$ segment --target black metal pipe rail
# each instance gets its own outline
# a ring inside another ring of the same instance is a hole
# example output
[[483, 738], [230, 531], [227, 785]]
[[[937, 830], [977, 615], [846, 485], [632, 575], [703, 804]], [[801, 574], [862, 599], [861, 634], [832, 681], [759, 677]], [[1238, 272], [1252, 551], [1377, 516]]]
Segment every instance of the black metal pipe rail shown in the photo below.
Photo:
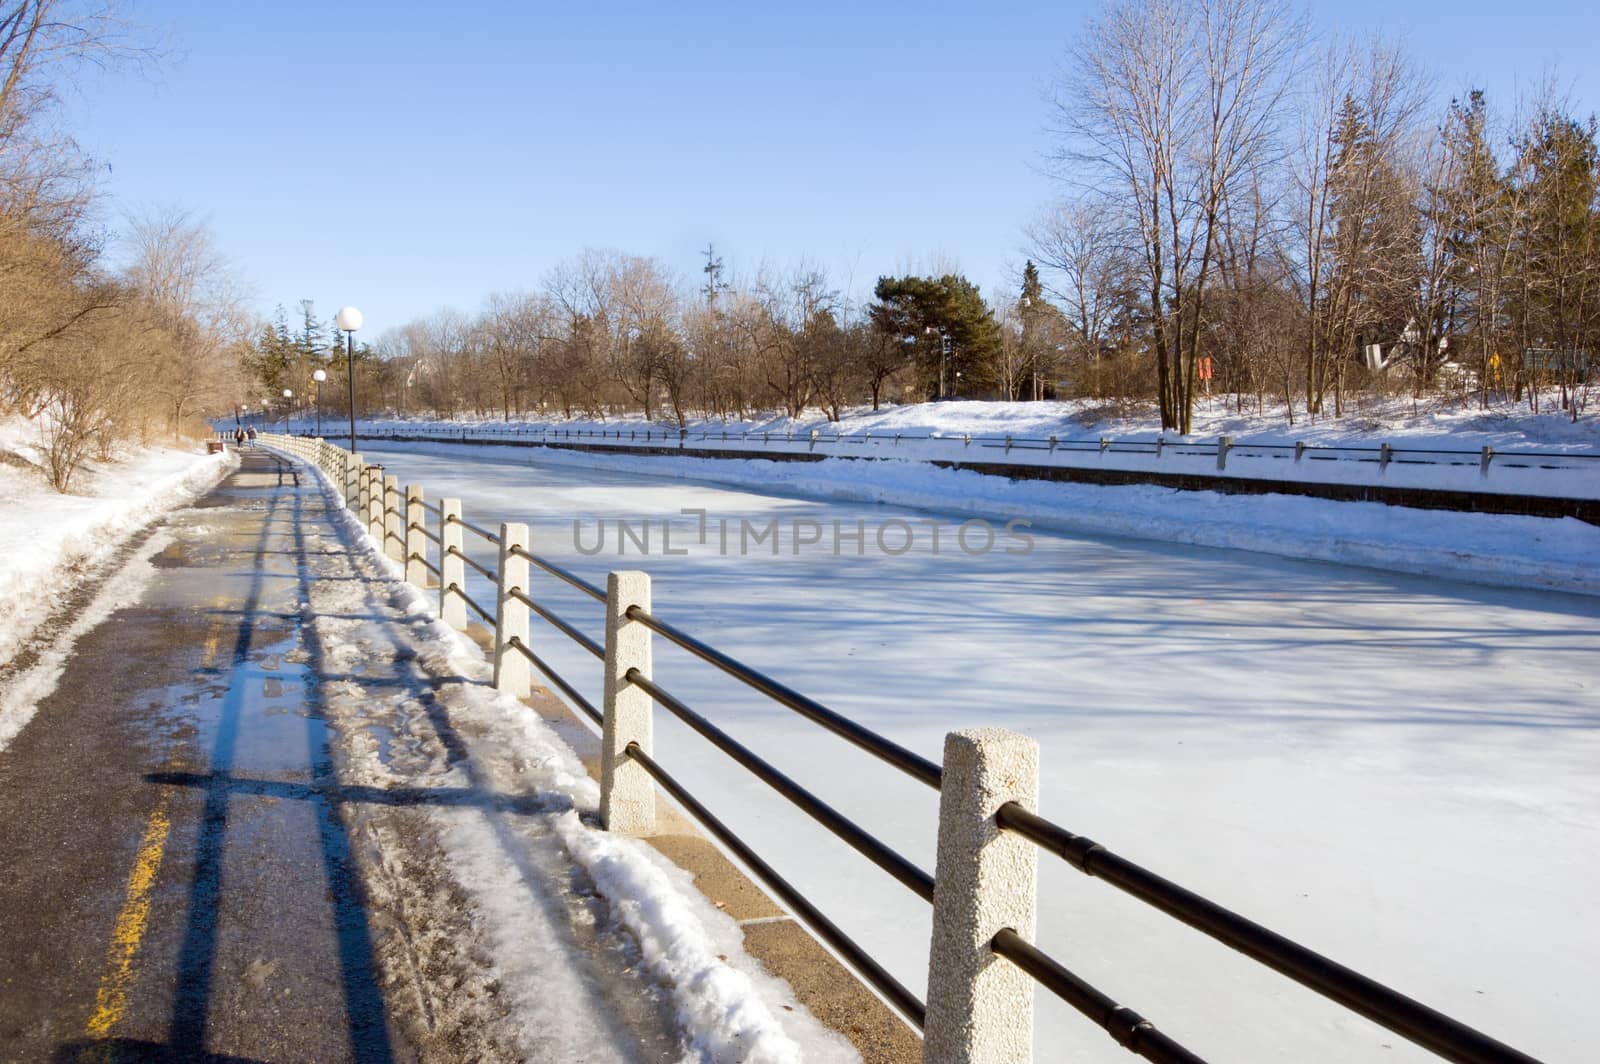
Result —
[[566, 635], [597, 658], [603, 660], [605, 655], [604, 647], [592, 639], [574, 626], [523, 593], [520, 588], [512, 588], [507, 595], [523, 604]]
[[1136, 1055], [1158, 1064], [1205, 1064], [1204, 1060], [1161, 1032], [1136, 1012], [1123, 1006], [1064, 967], [1010, 929], [1002, 929], [991, 942], [991, 951], [1015, 964], [1042, 985], [1106, 1031], [1116, 1042]]
[[412, 523], [408, 523], [406, 527], [408, 531], [413, 530], [417, 531], [436, 544], [442, 544], [441, 538], [428, 530], [423, 524]]
[[496, 545], [502, 544], [499, 536], [465, 520], [457, 515], [451, 515], [447, 520], [451, 523], [458, 524]]
[[485, 610], [462, 589], [459, 584], [452, 582], [447, 589], [457, 594], [463, 601], [470, 608], [482, 619], [490, 625], [496, 625], [496, 619], [494, 615]]
[[920, 1029], [926, 1025], [926, 1005], [897, 980], [791, 885], [634, 742], [625, 747], [626, 754], [637, 763], [672, 797], [718, 840], [768, 888], [773, 892], [788, 910], [802, 921], [894, 1006]]
[[462, 550], [452, 546], [445, 551], [446, 554], [453, 555], [459, 558], [467, 565], [473, 568], [492, 582], [498, 583], [499, 575], [496, 571], [487, 568], [474, 560]]
[[526, 550], [519, 546], [510, 547], [510, 553], [523, 558], [550, 574], [555, 576], [598, 601], [604, 602], [607, 596], [605, 590], [579, 577], [570, 571]]
[[573, 687], [551, 666], [518, 639], [519, 638], [512, 636], [507, 643], [525, 657], [564, 694], [571, 700], [595, 723], [603, 727], [603, 713], [597, 709], [579, 692]]
[[1206, 899], [1115, 854], [1087, 838], [1072, 833], [1013, 802], [1002, 805], [995, 816], [999, 828], [1015, 832], [1063, 858], [1080, 872], [1100, 879], [1326, 997], [1446, 1059], [1467, 1064], [1537, 1064], [1535, 1059]]
[[430, 563], [424, 555], [412, 551], [408, 556], [408, 561], [414, 560], [424, 567], [426, 570], [435, 576], [442, 579], [442, 575], [441, 570]]
[[929, 786], [939, 789], [943, 771], [939, 765], [885, 738], [714, 648], [637, 606], [632, 606], [625, 612], [628, 618], [639, 622], [683, 649], [711, 664], [782, 705], [795, 711]]
[[[1471, 1064], [1539, 1064], [1534, 1059], [1159, 876], [1011, 802], [997, 810], [996, 824], [1058, 855], [1082, 873], [1102, 879], [1130, 895], [1446, 1059]], [[933, 900], [934, 879], [633, 668], [625, 678], [839, 838], [928, 902]], [[1012, 932], [1004, 929], [990, 942], [990, 949], [1018, 966], [1137, 1055], [1160, 1064], [1204, 1064], [1203, 1060]], [[921, 1028], [926, 1007], [785, 881], [682, 786], [633, 743], [625, 751], [760, 878], [782, 901]], [[940, 767], [866, 729], [635, 606], [626, 615], [762, 693], [936, 788], [943, 782]], [[517, 637], [508, 641], [596, 723], [603, 724], [603, 715]], [[605, 649], [516, 588], [508, 593], [599, 658]], [[606, 597], [597, 587], [517, 546], [510, 550], [600, 600]], [[493, 625], [495, 618], [451, 584], [480, 617]], [[454, 548], [449, 549], [492, 580], [498, 577]], [[495, 542], [499, 539], [460, 521]], [[413, 552], [431, 572], [439, 572]]]
[[635, 669], [630, 669], [624, 677], [628, 682], [646, 692], [657, 702], [836, 836], [923, 899], [932, 903], [934, 878], [878, 840], [705, 718]]

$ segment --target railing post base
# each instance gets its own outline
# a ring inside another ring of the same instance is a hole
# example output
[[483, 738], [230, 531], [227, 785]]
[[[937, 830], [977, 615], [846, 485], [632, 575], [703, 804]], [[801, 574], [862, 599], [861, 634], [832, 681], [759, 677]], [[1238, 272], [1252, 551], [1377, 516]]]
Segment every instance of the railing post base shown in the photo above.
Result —
[[651, 631], [642, 623], [628, 619], [625, 612], [634, 605], [647, 612], [651, 609], [650, 577], [645, 572], [616, 570], [608, 575], [607, 590], [600, 821], [607, 830], [638, 836], [654, 834], [656, 827], [654, 780], [625, 753], [629, 743], [635, 743], [647, 754], [652, 753], [652, 696], [626, 679], [632, 669], [648, 680], [652, 673]]
[[1038, 848], [1032, 841], [1000, 830], [994, 813], [1013, 800], [1033, 812], [1038, 796], [1038, 744], [1033, 740], [1001, 728], [954, 731], [945, 738], [923, 1060], [928, 1064], [1029, 1064], [1033, 1060], [1033, 977], [992, 952], [989, 944], [999, 931], [1009, 928], [1030, 943], [1035, 935]]

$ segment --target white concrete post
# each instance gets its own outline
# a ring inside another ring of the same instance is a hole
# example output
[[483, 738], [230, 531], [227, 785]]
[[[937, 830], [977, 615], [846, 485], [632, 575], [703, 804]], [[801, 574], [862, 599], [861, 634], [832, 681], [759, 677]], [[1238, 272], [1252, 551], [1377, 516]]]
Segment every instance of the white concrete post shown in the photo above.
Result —
[[347, 453], [344, 456], [344, 481], [347, 509], [358, 510], [360, 496], [359, 472], [363, 464], [362, 455]]
[[397, 475], [384, 475], [383, 480], [383, 507], [384, 553], [390, 558], [397, 561], [403, 561], [404, 550], [403, 519], [404, 515]]
[[1025, 838], [1000, 831], [994, 813], [1010, 800], [1035, 811], [1038, 797], [1038, 744], [1033, 740], [998, 727], [951, 732], [945, 740], [923, 1060], [928, 1064], [1028, 1064], [1032, 1061], [1034, 981], [1031, 976], [989, 949], [994, 935], [1007, 927], [1031, 943], [1035, 935], [1037, 846]]
[[320, 437], [315, 438], [313, 451], [314, 455], [314, 463], [320, 471], [326, 471], [326, 454], [324, 440]]
[[368, 503], [366, 518], [369, 534], [382, 550], [384, 531], [383, 511], [384, 505], [383, 474], [380, 466], [371, 466], [369, 470]]
[[459, 499], [441, 498], [440, 599], [440, 618], [457, 631], [467, 628], [466, 608], [462, 592], [465, 584], [465, 566], [459, 553], [462, 549], [463, 528], [450, 517], [461, 518], [461, 503]]
[[356, 473], [357, 493], [357, 512], [363, 524], [370, 524], [370, 502], [369, 498], [370, 476], [370, 467], [363, 462], [359, 463]]
[[530, 694], [530, 664], [527, 658], [512, 646], [513, 639], [527, 648], [529, 636], [529, 608], [511, 595], [514, 590], [526, 596], [529, 588], [529, 564], [524, 554], [514, 553], [517, 548], [526, 553], [529, 543], [528, 525], [521, 523], [502, 523], [500, 527], [500, 544], [494, 655], [494, 680], [496, 689], [520, 698]]
[[647, 612], [651, 609], [651, 590], [649, 574], [637, 571], [618, 571], [608, 574], [606, 624], [600, 820], [605, 829], [637, 836], [652, 835], [656, 828], [654, 780], [624, 752], [630, 743], [636, 743], [647, 754], [652, 753], [652, 697], [625, 678], [635, 668], [646, 680], [652, 676], [652, 632], [641, 623], [626, 618], [627, 609], [636, 605]]
[[422, 486], [408, 485], [405, 492], [405, 532], [404, 536], [406, 580], [421, 589], [426, 589], [428, 572], [425, 566], [427, 540], [424, 534], [426, 515], [424, 503], [424, 492]]

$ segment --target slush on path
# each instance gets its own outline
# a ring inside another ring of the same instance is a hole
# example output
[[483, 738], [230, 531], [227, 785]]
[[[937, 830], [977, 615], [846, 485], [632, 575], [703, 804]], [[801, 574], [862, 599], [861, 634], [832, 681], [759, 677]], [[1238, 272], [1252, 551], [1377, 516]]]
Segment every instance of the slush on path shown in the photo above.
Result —
[[[737, 929], [639, 844], [599, 837], [586, 823], [594, 786], [574, 757], [518, 704], [508, 705], [482, 682], [482, 661], [445, 642], [358, 541], [337, 500], [305, 466], [256, 450], [216, 490], [182, 512], [127, 565], [152, 566], [144, 596], [86, 635], [35, 720], [0, 757], [0, 1060], [665, 1060], [742, 1044], [761, 1059], [851, 1059], [852, 1052], [738, 950]], [[652, 929], [628, 926], [611, 912], [592, 878], [599, 866], [653, 903], [654, 913], [694, 926], [707, 956], [675, 960], [727, 968], [718, 997], [667, 990], [639, 951]]]

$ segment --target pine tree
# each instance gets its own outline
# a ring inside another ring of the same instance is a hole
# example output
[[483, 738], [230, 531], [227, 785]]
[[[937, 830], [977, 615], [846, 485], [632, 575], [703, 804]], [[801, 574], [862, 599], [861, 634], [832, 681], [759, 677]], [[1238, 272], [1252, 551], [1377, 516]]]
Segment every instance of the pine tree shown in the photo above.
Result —
[[1034, 324], [1045, 305], [1038, 269], [1030, 258], [1025, 263], [1018, 307], [1021, 329], [1020, 339], [1028, 391], [1027, 397], [1036, 400], [1042, 398], [1042, 346], [1039, 331]]
[[1502, 348], [1503, 282], [1512, 245], [1513, 205], [1508, 186], [1488, 139], [1486, 99], [1482, 91], [1474, 89], [1465, 101], [1452, 101], [1441, 135], [1451, 182], [1439, 198], [1449, 215], [1445, 236], [1451, 245], [1454, 330], [1470, 336], [1472, 361], [1477, 365], [1480, 399], [1486, 406], [1489, 389], [1503, 386], [1509, 378]]
[[926, 394], [939, 398], [942, 374], [945, 396], [960, 396], [989, 379], [991, 362], [1000, 345], [999, 327], [976, 286], [963, 276], [948, 274], [938, 278], [911, 276], [898, 278], [880, 277], [875, 288], [876, 302], [868, 310], [874, 325], [883, 333], [914, 348]]
[[267, 396], [276, 398], [285, 387], [294, 388], [293, 373], [296, 357], [296, 345], [289, 332], [283, 308], [278, 306], [273, 323], [266, 325], [252, 344], [247, 360], [251, 372]]
[[1600, 195], [1600, 160], [1597, 156], [1595, 119], [1582, 122], [1548, 108], [1536, 115], [1530, 128], [1519, 141], [1517, 167], [1525, 209], [1517, 267], [1522, 275], [1515, 286], [1513, 314], [1521, 325], [1523, 347], [1540, 351], [1528, 368], [1535, 391], [1542, 380], [1560, 385], [1562, 404], [1576, 419], [1585, 395], [1589, 361], [1600, 337], [1600, 236], [1597, 199]]
[[[1339, 354], [1338, 367], [1369, 344], [1390, 344], [1405, 334], [1414, 298], [1418, 259], [1415, 207], [1407, 183], [1374, 133], [1369, 119], [1356, 99], [1347, 96], [1333, 131], [1334, 152], [1328, 179], [1329, 212], [1333, 222], [1332, 266], [1322, 313], [1328, 335], [1328, 350]], [[1319, 412], [1326, 381], [1316, 381], [1312, 396], [1312, 413]]]

